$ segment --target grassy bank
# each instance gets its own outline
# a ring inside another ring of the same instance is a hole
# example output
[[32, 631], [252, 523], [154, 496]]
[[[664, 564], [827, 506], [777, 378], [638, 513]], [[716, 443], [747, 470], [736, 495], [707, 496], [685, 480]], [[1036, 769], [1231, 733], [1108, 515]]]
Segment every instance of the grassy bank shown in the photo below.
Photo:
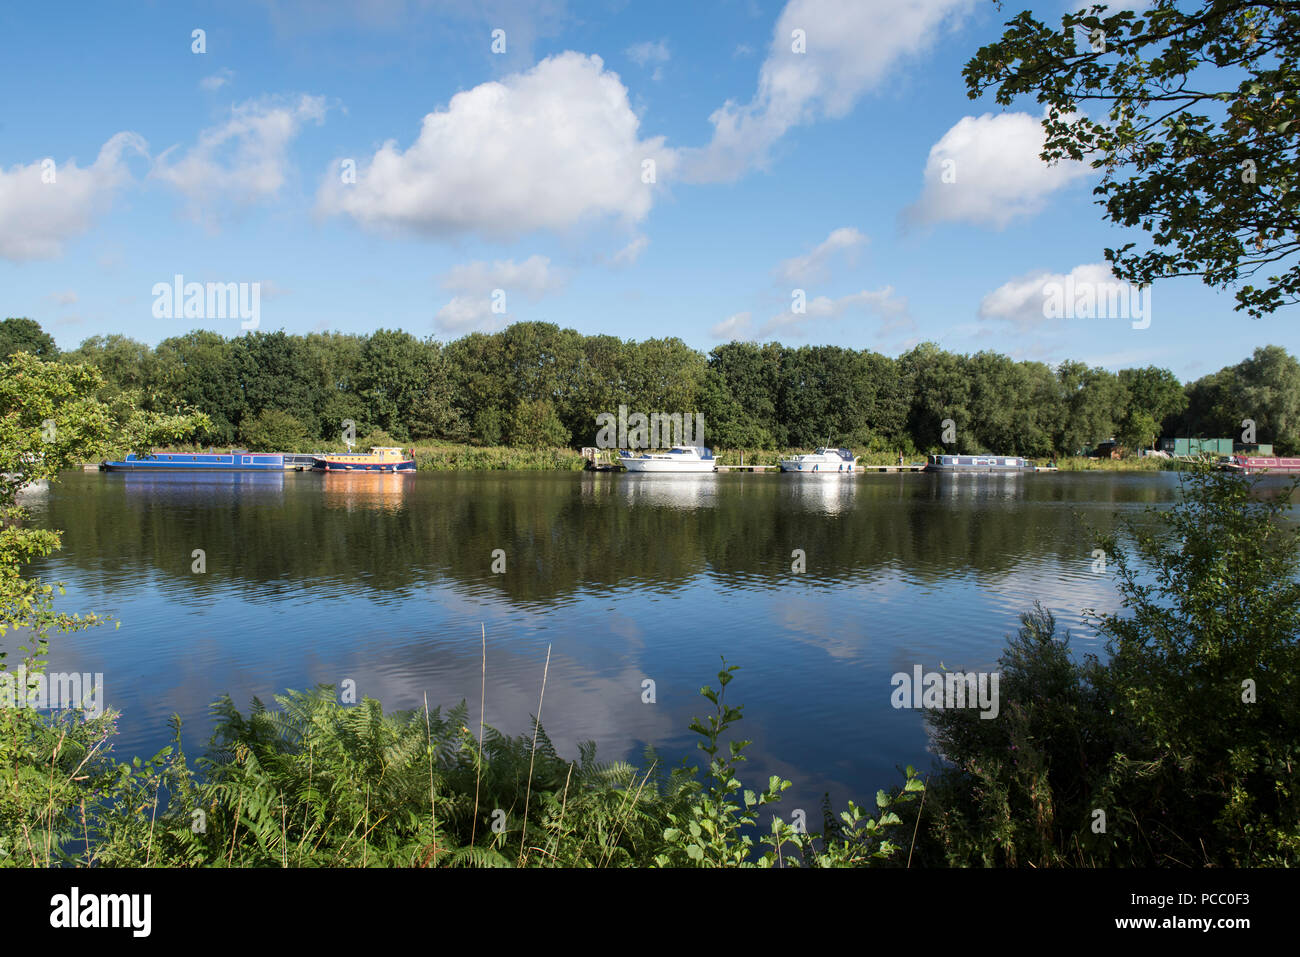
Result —
[[414, 451], [418, 470], [426, 471], [484, 470], [579, 471], [584, 467], [585, 461], [579, 452], [569, 449], [522, 449], [506, 447], [483, 447], [460, 445], [417, 446]]
[[1148, 472], [1159, 471], [1177, 471], [1186, 465], [1178, 460], [1152, 457], [1127, 457], [1119, 460], [1071, 456], [1057, 459], [1056, 464], [1061, 471], [1100, 471], [1115, 472], [1144, 471]]

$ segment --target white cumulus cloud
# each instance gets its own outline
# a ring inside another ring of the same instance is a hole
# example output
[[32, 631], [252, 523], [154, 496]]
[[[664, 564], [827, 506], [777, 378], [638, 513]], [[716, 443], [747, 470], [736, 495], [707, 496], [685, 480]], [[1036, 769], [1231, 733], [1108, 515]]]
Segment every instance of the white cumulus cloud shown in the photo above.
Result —
[[735, 341], [741, 341], [751, 338], [752, 313], [748, 312], [742, 312], [733, 315], [713, 325], [710, 330], [710, 335], [715, 339]]
[[983, 297], [979, 309], [980, 319], [1004, 320], [1026, 325], [1043, 322], [1050, 317], [1047, 305], [1049, 296], [1072, 291], [1083, 294], [1085, 290], [1090, 291], [1094, 301], [1106, 302], [1107, 293], [1122, 291], [1123, 296], [1128, 297], [1135, 291], [1131, 285], [1116, 278], [1107, 263], [1091, 263], [1077, 266], [1068, 273], [1041, 271], [1027, 274], [1008, 281]]
[[[975, 0], [790, 0], [778, 18], [767, 56], [760, 69], [757, 90], [747, 105], [728, 101], [710, 116], [715, 131], [709, 146], [682, 152], [683, 178], [697, 182], [735, 180], [752, 166], [765, 166], [770, 148], [793, 127], [820, 119], [846, 116], [860, 97], [886, 82], [906, 58], [928, 50], [945, 28], [972, 8]], [[802, 38], [803, 52], [797, 50]]]
[[288, 176], [288, 147], [306, 121], [323, 122], [326, 110], [325, 97], [302, 95], [295, 98], [266, 97], [234, 105], [227, 120], [219, 125], [201, 131], [197, 143], [182, 154], [175, 145], [157, 157], [151, 176], [171, 185], [189, 197], [192, 216], [209, 221], [220, 218], [223, 209], [215, 204], [248, 205], [276, 197]]
[[1049, 167], [1040, 158], [1045, 138], [1040, 120], [1025, 112], [963, 117], [931, 147], [924, 173], [924, 186], [920, 198], [908, 213], [919, 222], [957, 221], [1003, 228], [1015, 218], [1039, 213], [1050, 195], [1092, 172], [1086, 164], [1067, 159]]
[[885, 320], [877, 331], [881, 334], [911, 325], [906, 300], [896, 296], [892, 285], [876, 290], [866, 290], [836, 298], [821, 296], [808, 300], [802, 313], [788, 309], [768, 319], [758, 331], [757, 338], [762, 339], [785, 333], [797, 336], [805, 335], [811, 326], [838, 320], [853, 312], [873, 314]]
[[633, 264], [650, 245], [649, 237], [642, 235], [636, 237], [627, 245], [614, 254], [611, 261], [614, 266], [627, 266]]
[[832, 231], [825, 240], [808, 253], [804, 255], [785, 260], [776, 267], [775, 274], [779, 280], [794, 282], [807, 282], [826, 277], [829, 262], [836, 253], [842, 250], [850, 250], [866, 243], [869, 239], [857, 229], [850, 227], [841, 227]]
[[605, 70], [601, 57], [568, 52], [543, 60], [532, 69], [455, 94], [445, 108], [425, 115], [418, 138], [404, 151], [391, 140], [357, 168], [356, 183], [346, 184], [331, 170], [318, 191], [318, 209], [327, 214], [343, 214], [368, 227], [411, 231], [428, 235], [476, 233], [505, 239], [537, 230], [569, 228], [585, 220], [611, 217], [629, 223], [644, 219], [653, 204], [654, 185], [643, 181], [643, 160], [654, 160], [656, 181], [671, 171], [674, 155], [663, 147], [663, 137], [640, 140], [639, 123], [617, 74]]
[[233, 79], [234, 73], [228, 68], [223, 67], [214, 74], [208, 76], [201, 79], [199, 85], [202, 90], [210, 92], [214, 92], [226, 85]]
[[80, 168], [73, 159], [59, 164], [51, 159], [0, 169], [0, 258], [18, 261], [56, 258], [61, 255], [66, 241], [89, 230], [95, 218], [110, 206], [114, 193], [132, 179], [123, 158], [128, 152], [148, 156], [147, 143], [135, 133], [119, 132], [102, 146], [94, 163]]

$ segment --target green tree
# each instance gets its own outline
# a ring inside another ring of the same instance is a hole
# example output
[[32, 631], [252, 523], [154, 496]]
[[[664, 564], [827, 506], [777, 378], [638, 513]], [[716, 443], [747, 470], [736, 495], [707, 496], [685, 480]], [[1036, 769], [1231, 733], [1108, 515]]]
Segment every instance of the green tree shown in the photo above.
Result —
[[777, 406], [784, 349], [776, 343], [761, 346], [746, 342], [732, 342], [714, 348], [708, 357], [708, 372], [701, 383], [701, 411], [705, 414], [706, 430], [721, 447], [742, 448], [768, 448], [781, 447], [787, 444], [786, 428], [779, 421]]
[[249, 332], [232, 343], [231, 360], [242, 397], [242, 415], [255, 415], [267, 409], [285, 412], [307, 425], [314, 435], [319, 429], [314, 410], [319, 401], [318, 382], [314, 379], [308, 353], [301, 338], [281, 332]]
[[1232, 435], [1241, 434], [1243, 420], [1248, 419], [1255, 421], [1257, 438], [1262, 441], [1273, 441], [1279, 454], [1293, 454], [1300, 450], [1300, 362], [1280, 347], [1272, 345], [1255, 349], [1252, 355], [1237, 366], [1235, 372], [1236, 397], [1235, 402], [1238, 414], [1233, 416]]
[[1300, 294], [1297, 174], [1297, 91], [1300, 87], [1300, 9], [1293, 3], [1155, 0], [1149, 9], [1111, 11], [1100, 5], [1064, 14], [1056, 30], [1024, 11], [1010, 21], [1002, 38], [981, 48], [963, 70], [971, 99], [996, 88], [995, 102], [1007, 107], [1023, 96], [1034, 96], [1044, 109], [1044, 161], [1086, 160], [1103, 175], [1096, 192], [1110, 222], [1139, 227], [1152, 235], [1150, 244], [1129, 243], [1104, 253], [1119, 277], [1141, 285], [1165, 277], [1197, 275], [1208, 285], [1224, 288], [1252, 278], [1261, 269], [1280, 269], [1261, 286], [1246, 284], [1236, 291], [1237, 307], [1257, 317], [1296, 302]]
[[21, 351], [27, 352], [42, 358], [52, 358], [57, 356], [59, 351], [52, 337], [47, 334], [36, 321], [28, 318], [11, 318], [0, 321], [0, 359]]
[[155, 359], [153, 349], [146, 344], [119, 334], [111, 334], [107, 336], [93, 336], [84, 340], [76, 350], [63, 353], [60, 357], [63, 361], [89, 364], [100, 370], [108, 387], [117, 391], [147, 389], [155, 378]]
[[456, 408], [447, 359], [440, 345], [436, 343], [428, 343], [429, 351], [427, 372], [428, 380], [423, 390], [414, 400], [408, 415], [409, 431], [413, 438], [436, 438], [462, 442], [466, 436], [466, 427]]
[[705, 357], [676, 338], [643, 340], [633, 346], [627, 370], [627, 392], [630, 411], [639, 411], [649, 415], [655, 412], [688, 414], [697, 411], [698, 401], [706, 367]]
[[1073, 453], [1087, 446], [1093, 446], [1114, 436], [1123, 413], [1124, 391], [1116, 375], [1102, 368], [1091, 368], [1080, 362], [1069, 361], [1059, 364], [1057, 371], [1058, 386], [1062, 411], [1059, 430], [1054, 443], [1057, 449], [1066, 453]]
[[1300, 450], [1300, 363], [1280, 346], [1268, 346], [1255, 349], [1251, 357], [1198, 380], [1187, 387], [1188, 406], [1177, 427], [1184, 435], [1241, 439], [1246, 428], [1245, 419], [1255, 422], [1256, 441], [1274, 443], [1279, 454], [1293, 454]]
[[357, 378], [366, 337], [336, 332], [309, 333], [303, 340], [315, 402], [314, 411], [318, 429], [313, 437], [336, 441], [340, 438], [346, 419], [356, 423], [360, 432], [370, 428], [366, 403], [357, 393]]
[[472, 333], [448, 344], [446, 350], [455, 411], [462, 420], [469, 423], [470, 440], [486, 445], [500, 445], [508, 409], [514, 410], [507, 391], [509, 373], [500, 337], [481, 333]]
[[309, 438], [307, 428], [298, 420], [287, 413], [272, 409], [266, 409], [254, 416], [245, 417], [240, 426], [240, 437], [250, 450], [268, 452], [299, 451]]
[[569, 436], [552, 403], [544, 399], [520, 400], [511, 416], [508, 439], [510, 445], [525, 448], [563, 447], [569, 442]]
[[410, 436], [409, 428], [416, 405], [429, 396], [434, 371], [436, 343], [422, 343], [408, 333], [381, 329], [371, 335], [362, 348], [356, 372], [356, 392], [367, 407], [367, 420], [403, 441]]
[[202, 410], [209, 418], [210, 424], [197, 432], [196, 440], [204, 444], [229, 444], [235, 440], [236, 426], [247, 407], [235, 361], [233, 343], [215, 332], [196, 330], [185, 335], [162, 340], [154, 351], [153, 390], [155, 394], [152, 406], [156, 411], [174, 411], [180, 408], [190, 407]]
[[[133, 409], [128, 413], [99, 399], [104, 383], [99, 371], [86, 365], [48, 362], [27, 353], [17, 353], [0, 362], [0, 637], [16, 629], [22, 637], [23, 664], [30, 670], [43, 668], [50, 631], [69, 632], [92, 626], [103, 620], [94, 614], [83, 616], [54, 611], [53, 598], [57, 586], [21, 574], [24, 566], [59, 549], [59, 532], [27, 526], [25, 510], [15, 502], [18, 491], [27, 481], [57, 481], [59, 473], [87, 461], [120, 454], [149, 451], [153, 445], [173, 441], [206, 424], [202, 415], [161, 415]], [[49, 734], [34, 725], [30, 709], [0, 707], [0, 810], [0, 824], [11, 825], [13, 816], [37, 805], [18, 795], [34, 785], [31, 765], [57, 737], [58, 728]], [[83, 752], [87, 741], [104, 728], [70, 729], [68, 756]], [[39, 787], [55, 788], [55, 778], [41, 774]], [[7, 651], [0, 648], [0, 672], [5, 671]], [[17, 850], [13, 846], [2, 848], [8, 855]]]
[[[941, 350], [934, 342], [924, 342], [899, 358], [899, 366], [912, 385], [912, 406], [909, 416], [909, 429], [919, 449], [946, 449], [951, 452], [968, 451], [981, 451], [972, 427], [973, 419], [970, 407], [972, 385], [966, 369], [966, 357]], [[956, 432], [956, 441], [946, 447], [942, 441], [945, 430], [943, 422], [951, 419]]]
[[594, 445], [597, 430], [596, 417], [604, 413], [617, 415], [618, 406], [628, 402], [626, 382], [631, 346], [614, 336], [605, 335], [581, 336], [578, 373], [566, 407], [559, 412], [575, 445]]
[[1117, 377], [1127, 394], [1127, 400], [1119, 428], [1121, 436], [1128, 447], [1136, 449], [1143, 444], [1150, 444], [1168, 424], [1176, 430], [1178, 419], [1187, 408], [1189, 400], [1184, 386], [1170, 370], [1152, 366], [1120, 370]]
[[1126, 449], [1133, 452], [1153, 447], [1155, 439], [1159, 437], [1160, 429], [1160, 422], [1148, 413], [1140, 411], [1130, 411], [1121, 424], [1117, 433], [1117, 438]]

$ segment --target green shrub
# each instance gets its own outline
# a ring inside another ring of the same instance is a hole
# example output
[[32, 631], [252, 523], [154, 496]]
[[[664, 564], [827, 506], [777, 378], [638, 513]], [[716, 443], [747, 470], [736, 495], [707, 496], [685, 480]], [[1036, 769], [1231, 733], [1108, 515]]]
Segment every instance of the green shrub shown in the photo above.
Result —
[[1108, 661], [1072, 660], [1051, 616], [1040, 608], [1023, 617], [1023, 627], [1003, 656], [1001, 715], [985, 722], [973, 711], [932, 711], [926, 715], [942, 754], [951, 762], [934, 780], [932, 810], [920, 849], [926, 863], [1005, 865], [1294, 866], [1300, 862], [1300, 543], [1285, 514], [1295, 487], [1267, 493], [1247, 478], [1200, 465], [1186, 474], [1179, 503], [1155, 515], [1154, 527], [1127, 526], [1133, 556], [1112, 535], [1099, 543], [1115, 569], [1123, 611], [1089, 617], [1107, 641]]
[[241, 440], [251, 451], [268, 452], [295, 451], [308, 441], [308, 430], [296, 417], [278, 410], [268, 409], [241, 422], [239, 431]]

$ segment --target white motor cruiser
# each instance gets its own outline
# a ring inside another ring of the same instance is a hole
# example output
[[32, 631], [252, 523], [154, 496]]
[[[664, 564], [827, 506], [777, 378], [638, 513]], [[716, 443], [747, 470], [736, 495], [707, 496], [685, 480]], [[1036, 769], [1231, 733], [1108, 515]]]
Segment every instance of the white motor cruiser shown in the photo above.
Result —
[[781, 472], [803, 473], [834, 474], [854, 473], [858, 458], [849, 450], [823, 447], [816, 449], [814, 453], [800, 455], [778, 461]]
[[716, 471], [716, 462], [711, 449], [693, 446], [674, 446], [663, 452], [647, 452], [637, 456], [625, 450], [619, 450], [619, 462], [628, 472], [651, 473], [696, 473]]

